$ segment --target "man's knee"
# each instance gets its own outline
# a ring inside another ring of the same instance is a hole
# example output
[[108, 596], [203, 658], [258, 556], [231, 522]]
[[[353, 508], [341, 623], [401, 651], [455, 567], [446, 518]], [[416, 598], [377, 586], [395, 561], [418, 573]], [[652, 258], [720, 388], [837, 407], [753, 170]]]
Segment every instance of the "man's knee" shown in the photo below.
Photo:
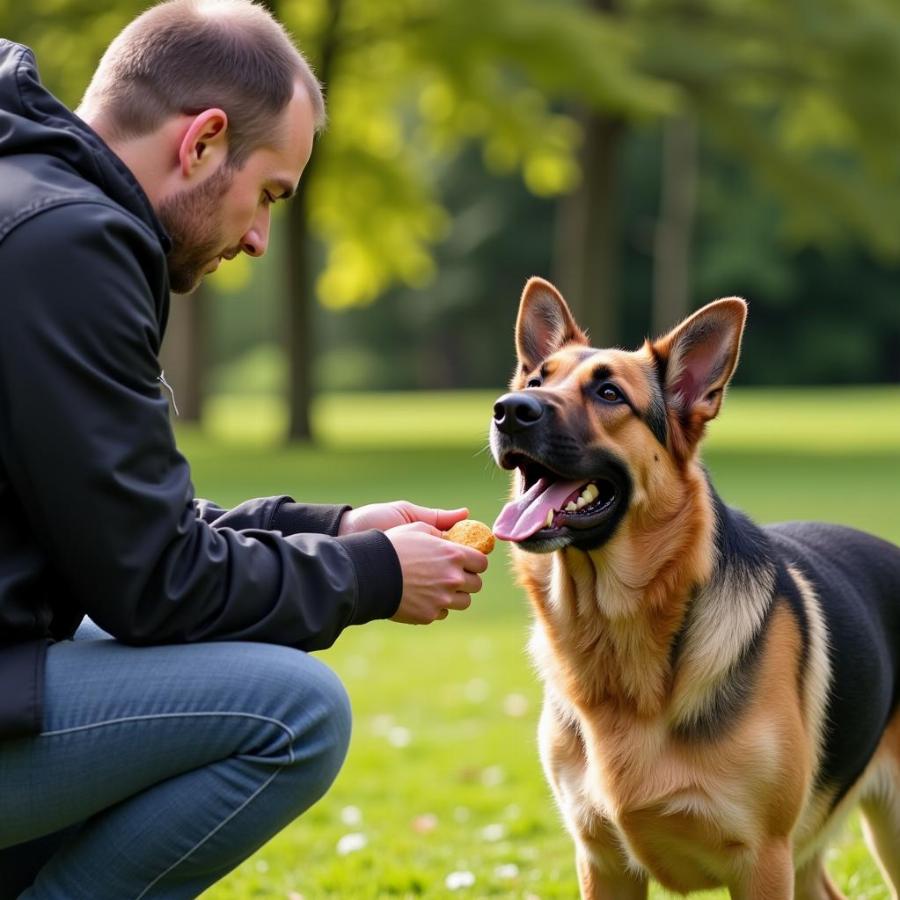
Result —
[[285, 779], [297, 778], [299, 785], [299, 794], [303, 796], [304, 807], [324, 795], [331, 786], [345, 761], [350, 741], [352, 717], [350, 701], [344, 685], [332, 670], [316, 659], [302, 654], [293, 660], [296, 666], [293, 706], [290, 724], [293, 735], [289, 762], [280, 778]]
[[282, 647], [257, 645], [252, 676], [262, 704], [259, 711], [276, 719], [285, 727], [285, 738], [290, 741], [287, 763], [302, 763], [318, 757], [331, 757], [336, 772], [342, 763], [349, 744], [352, 718], [350, 702], [345, 687], [335, 673], [321, 661], [303, 652]]
[[352, 714], [350, 701], [346, 690], [340, 679], [333, 671], [318, 660], [307, 657], [307, 661], [313, 663], [317, 673], [310, 691], [314, 699], [314, 705], [317, 709], [317, 721], [322, 734], [321, 739], [327, 747], [326, 751], [333, 759], [336, 775], [345, 758], [349, 745], [352, 727]]

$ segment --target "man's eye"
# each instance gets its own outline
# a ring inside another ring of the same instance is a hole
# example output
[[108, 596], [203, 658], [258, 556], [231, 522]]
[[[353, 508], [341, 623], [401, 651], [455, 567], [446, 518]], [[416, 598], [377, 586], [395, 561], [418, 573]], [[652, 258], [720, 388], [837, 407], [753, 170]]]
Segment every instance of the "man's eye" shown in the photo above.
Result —
[[610, 384], [604, 384], [598, 389], [597, 393], [600, 398], [606, 402], [611, 403], [616, 403], [624, 400], [624, 397], [620, 390], [614, 385]]
[[275, 201], [271, 194], [267, 191], [262, 194], [262, 205], [267, 206], [272, 205]]

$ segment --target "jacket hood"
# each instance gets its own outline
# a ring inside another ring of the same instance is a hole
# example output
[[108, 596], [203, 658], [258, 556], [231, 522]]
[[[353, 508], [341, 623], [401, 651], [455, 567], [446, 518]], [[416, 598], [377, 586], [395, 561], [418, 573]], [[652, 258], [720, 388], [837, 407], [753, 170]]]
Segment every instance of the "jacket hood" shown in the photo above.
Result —
[[0, 158], [21, 154], [42, 154], [58, 160], [98, 187], [109, 197], [151, 227], [157, 234], [166, 253], [170, 248], [169, 238], [157, 217], [148, 198], [133, 174], [95, 131], [66, 107], [41, 84], [34, 56], [29, 48], [0, 38]]

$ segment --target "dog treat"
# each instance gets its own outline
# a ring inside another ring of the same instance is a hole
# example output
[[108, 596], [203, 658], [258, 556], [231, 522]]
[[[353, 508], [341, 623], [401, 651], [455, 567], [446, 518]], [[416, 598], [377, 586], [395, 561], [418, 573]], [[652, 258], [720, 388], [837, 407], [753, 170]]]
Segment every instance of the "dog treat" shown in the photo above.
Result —
[[448, 540], [471, 547], [485, 554], [489, 554], [494, 549], [495, 539], [490, 528], [482, 522], [471, 519], [467, 519], [454, 524], [449, 531], [444, 532], [443, 536]]

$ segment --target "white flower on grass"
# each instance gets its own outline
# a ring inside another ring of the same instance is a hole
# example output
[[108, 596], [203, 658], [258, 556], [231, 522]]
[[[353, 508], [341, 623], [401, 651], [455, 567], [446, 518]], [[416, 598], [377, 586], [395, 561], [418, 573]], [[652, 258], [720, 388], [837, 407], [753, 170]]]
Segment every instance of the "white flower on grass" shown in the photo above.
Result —
[[387, 736], [388, 742], [393, 746], [399, 748], [408, 747], [412, 739], [412, 734], [410, 730], [402, 726], [394, 726], [390, 728]]
[[497, 787], [505, 781], [505, 772], [501, 766], [490, 766], [483, 770], [481, 778], [482, 784], [486, 787]]
[[454, 808], [453, 815], [455, 822], [462, 824], [468, 822], [471, 817], [471, 811], [466, 807], [458, 806]]
[[255, 862], [255, 867], [257, 872], [264, 874], [269, 871], [269, 865], [267, 861], [263, 859], [260, 859]]
[[512, 863], [497, 866], [494, 870], [494, 874], [498, 879], [509, 880], [517, 878], [519, 874], [519, 869], [517, 865]]
[[505, 714], [511, 717], [518, 718], [525, 716], [529, 710], [529, 701], [524, 695], [517, 693], [511, 693], [504, 698], [503, 705]]
[[454, 891], [474, 886], [476, 880], [474, 874], [469, 871], [456, 871], [446, 875], [445, 884], [448, 890]]
[[366, 847], [368, 842], [366, 835], [359, 833], [350, 833], [341, 837], [337, 844], [337, 851], [339, 855], [346, 855], [360, 850]]
[[386, 736], [394, 725], [394, 718], [389, 714], [380, 714], [373, 717], [371, 724], [372, 732], [378, 736]]
[[482, 828], [480, 834], [483, 841], [490, 842], [496, 842], [502, 840], [506, 834], [506, 827], [501, 823], [493, 823]]
[[357, 826], [361, 823], [363, 818], [361, 810], [357, 806], [351, 805], [343, 807], [340, 813], [340, 818], [342, 823], [348, 826]]

